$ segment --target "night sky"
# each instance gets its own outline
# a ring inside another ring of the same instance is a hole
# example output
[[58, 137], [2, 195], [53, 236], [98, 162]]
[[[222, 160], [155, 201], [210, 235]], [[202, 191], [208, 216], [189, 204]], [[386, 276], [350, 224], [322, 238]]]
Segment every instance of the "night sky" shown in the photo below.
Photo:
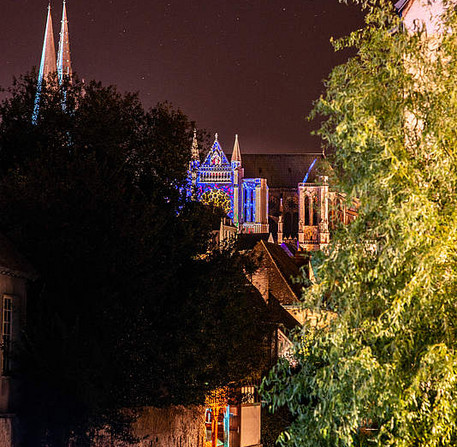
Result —
[[[198, 0], [191, 1], [135, 0], [67, 0], [73, 70], [82, 78], [99, 80], [106, 84], [115, 84], [123, 91], [138, 91], [146, 107], [167, 100], [181, 109], [202, 128], [218, 133], [223, 149], [230, 153], [235, 133], [239, 133], [241, 152], [279, 153], [320, 151], [319, 138], [309, 136], [312, 125], [305, 120], [313, 102], [323, 90], [322, 82], [333, 66], [343, 62], [347, 54], [334, 53], [329, 40], [331, 36], [339, 37], [360, 26], [363, 19], [358, 8], [339, 4], [337, 0]], [[0, 86], [10, 86], [12, 77], [39, 65], [48, 0], [3, 0], [0, 18]], [[61, 1], [52, 0], [56, 46], [60, 27]]]

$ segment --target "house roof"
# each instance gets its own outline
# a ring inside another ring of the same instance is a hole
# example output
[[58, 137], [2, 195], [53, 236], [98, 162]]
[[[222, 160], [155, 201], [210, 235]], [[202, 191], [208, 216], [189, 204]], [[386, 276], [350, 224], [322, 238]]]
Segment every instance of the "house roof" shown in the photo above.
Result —
[[269, 317], [271, 322], [278, 325], [282, 325], [286, 329], [290, 331], [295, 328], [300, 324], [280, 303], [270, 292], [268, 302]]
[[29, 279], [34, 279], [37, 277], [37, 273], [32, 266], [15, 248], [10, 240], [0, 233], [0, 274], [1, 274]]
[[[322, 153], [286, 154], [242, 154], [242, 166], [244, 169], [244, 178], [266, 178], [268, 183], [269, 188], [297, 188], [298, 183], [302, 182], [315, 159], [322, 159]], [[315, 178], [312, 174], [308, 176], [308, 181], [312, 181]], [[312, 170], [314, 173], [314, 165]]]
[[290, 287], [293, 291], [297, 299], [301, 298], [302, 288], [301, 284], [294, 282], [293, 279], [301, 276], [300, 269], [294, 261], [285, 251], [282, 247], [278, 245], [273, 243], [263, 242], [266, 249], [272, 258], [278, 269], [287, 282]]
[[299, 267], [294, 261], [281, 247], [276, 244], [266, 242], [262, 240], [254, 247], [253, 255], [263, 254], [260, 257], [260, 266], [268, 267], [269, 271], [268, 278], [268, 287], [271, 294], [283, 305], [296, 304], [300, 301], [302, 290], [302, 285], [294, 281], [295, 278], [300, 278], [302, 274]]

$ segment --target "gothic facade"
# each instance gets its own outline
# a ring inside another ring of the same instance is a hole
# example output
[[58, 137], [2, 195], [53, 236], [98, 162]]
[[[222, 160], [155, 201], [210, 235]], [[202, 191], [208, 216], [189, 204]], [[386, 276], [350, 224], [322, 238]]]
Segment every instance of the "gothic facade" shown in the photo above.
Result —
[[192, 159], [189, 165], [189, 195], [205, 203], [212, 203], [224, 209], [240, 233], [269, 233], [268, 214], [268, 191], [267, 178], [245, 178], [239, 145], [238, 136], [235, 137], [234, 147], [230, 162], [221, 147], [216, 133], [215, 140], [204, 161], [200, 163], [197, 141], [195, 134], [192, 146]]

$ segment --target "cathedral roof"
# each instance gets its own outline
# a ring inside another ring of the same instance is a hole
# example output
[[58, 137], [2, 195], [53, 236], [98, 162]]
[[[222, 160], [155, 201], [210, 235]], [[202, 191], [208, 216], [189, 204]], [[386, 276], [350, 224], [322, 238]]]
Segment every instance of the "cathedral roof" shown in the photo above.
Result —
[[[244, 178], [266, 178], [268, 183], [268, 188], [297, 188], [298, 183], [302, 182], [314, 160], [323, 158], [321, 153], [309, 153], [307, 154], [243, 154], [243, 160], [242, 165], [244, 169]], [[308, 181], [314, 181], [313, 170], [308, 177]]]

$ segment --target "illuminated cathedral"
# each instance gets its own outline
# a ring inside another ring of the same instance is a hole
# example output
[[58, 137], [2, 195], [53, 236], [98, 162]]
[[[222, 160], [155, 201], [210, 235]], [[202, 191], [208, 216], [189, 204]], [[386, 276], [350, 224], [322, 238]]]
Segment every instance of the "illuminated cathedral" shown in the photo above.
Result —
[[238, 138], [236, 134], [230, 163], [218, 141], [218, 137], [216, 133], [214, 142], [204, 161], [200, 164], [200, 158], [196, 136], [195, 132], [192, 147], [192, 158], [189, 165], [190, 195], [193, 199], [208, 203], [212, 203], [222, 208], [233, 222], [239, 233], [269, 233], [268, 212], [268, 187], [266, 178], [245, 178]]
[[326, 157], [322, 154], [245, 154], [242, 160], [238, 136], [236, 135], [230, 161], [222, 149], [216, 133], [214, 142], [202, 163], [195, 132], [188, 172], [189, 184], [188, 195], [193, 199], [222, 208], [233, 223], [232, 230], [226, 225], [221, 225], [220, 240], [236, 233], [259, 233], [267, 236], [271, 233], [269, 240], [273, 240], [279, 244], [291, 243], [300, 251], [315, 251], [325, 249], [330, 241], [330, 233], [340, 222], [347, 223], [354, 219], [357, 213], [357, 203], [347, 204], [342, 194], [330, 189], [327, 176], [319, 175], [319, 164]]

